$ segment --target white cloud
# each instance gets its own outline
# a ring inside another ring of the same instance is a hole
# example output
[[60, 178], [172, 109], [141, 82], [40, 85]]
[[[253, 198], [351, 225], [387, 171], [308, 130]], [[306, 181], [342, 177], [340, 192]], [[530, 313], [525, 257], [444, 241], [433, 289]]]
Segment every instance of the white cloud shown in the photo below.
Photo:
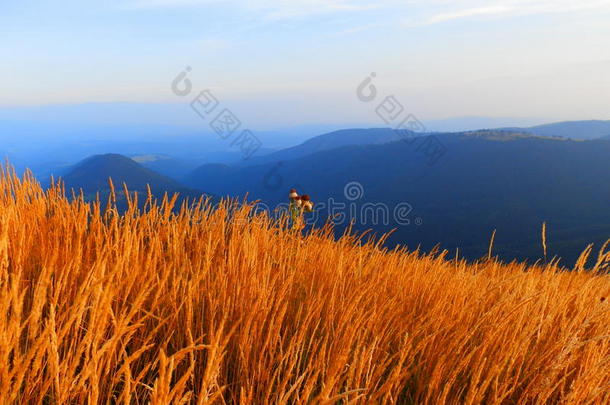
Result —
[[483, 1], [469, 1], [429, 1], [428, 4], [437, 6], [441, 11], [415, 21], [413, 20], [405, 21], [405, 26], [415, 26], [432, 25], [454, 20], [482, 17], [507, 17], [546, 14], [568, 13], [586, 11], [610, 11], [610, 0], [509, 0]]
[[610, 11], [610, 0], [130, 0], [121, 7], [142, 9], [153, 8], [183, 8], [208, 6], [213, 5], [230, 8], [251, 14], [261, 19], [275, 21], [337, 13], [361, 12], [373, 9], [384, 9], [390, 12], [388, 18], [402, 20], [404, 26], [414, 27], [438, 24], [461, 19], [502, 18], [518, 16], [597, 11], [603, 12]]
[[506, 6], [491, 6], [487, 7], [481, 7], [465, 9], [457, 11], [446, 13], [442, 13], [434, 15], [424, 22], [424, 25], [429, 25], [443, 22], [452, 20], [485, 15], [496, 15], [505, 14], [514, 10], [513, 8]]
[[354, 27], [346, 29], [337, 33], [337, 35], [343, 36], [344, 35], [349, 35], [354, 34], [373, 29], [380, 27], [382, 25], [379, 23], [370, 23], [372, 24], [367, 24], [358, 26], [354, 26]]
[[143, 9], [166, 8], [173, 8], [182, 7], [197, 6], [209, 4], [219, 1], [211, 0], [131, 0], [120, 5], [120, 8], [127, 9]]
[[[231, 7], [238, 7], [250, 12], [256, 12], [262, 14], [265, 19], [277, 20], [314, 15], [341, 12], [350, 12], [366, 10], [379, 7], [385, 1], [359, 0], [223, 0], [135, 0], [127, 4], [127, 8], [145, 9], [148, 8], [163, 8], [194, 7], [215, 4], [227, 4]], [[388, 0], [394, 4], [395, 0]]]
[[348, 12], [368, 10], [378, 6], [373, 3], [368, 3], [360, 1], [344, 0], [271, 0], [269, 1], [259, 1], [263, 4], [254, 7], [267, 11], [267, 18], [274, 19], [281, 19], [306, 16], [310, 15], [331, 13], [338, 12]]

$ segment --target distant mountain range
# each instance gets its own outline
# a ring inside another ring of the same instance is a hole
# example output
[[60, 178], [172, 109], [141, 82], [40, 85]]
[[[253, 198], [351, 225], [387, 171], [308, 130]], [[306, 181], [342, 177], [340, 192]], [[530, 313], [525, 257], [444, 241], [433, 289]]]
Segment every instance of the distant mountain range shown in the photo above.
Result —
[[[375, 224], [356, 220], [355, 229], [385, 232], [397, 227], [389, 241], [430, 249], [439, 242], [443, 248], [456, 249], [469, 258], [476, 258], [485, 254], [491, 233], [496, 228], [496, 252], [504, 259], [537, 259], [541, 257], [540, 227], [547, 221], [552, 252], [572, 262], [589, 242], [602, 242], [610, 237], [610, 143], [604, 140], [590, 141], [576, 141], [559, 138], [547, 138], [526, 133], [494, 130], [430, 135], [379, 144], [359, 144], [304, 154], [305, 146], [297, 153], [291, 148], [292, 156], [301, 156], [291, 160], [278, 160], [251, 166], [205, 165], [195, 170], [185, 182], [189, 186], [220, 195], [242, 196], [248, 194], [251, 199], [259, 199], [272, 207], [285, 201], [287, 189], [295, 187], [324, 203], [330, 199], [348, 206], [355, 203], [357, 211], [365, 204], [385, 204], [390, 208], [405, 203], [412, 207], [409, 227], [391, 221]], [[445, 152], [436, 163], [431, 165], [425, 144], [441, 144]], [[362, 197], [352, 201], [344, 193], [346, 185], [353, 182], [362, 189]], [[331, 214], [323, 207], [318, 206], [321, 224]], [[371, 138], [376, 142], [387, 139], [376, 130]], [[335, 133], [336, 137], [343, 140], [343, 134]]]
[[[316, 200], [316, 223], [321, 224], [332, 214], [327, 207], [329, 200], [345, 205], [345, 210], [355, 209], [354, 225], [357, 230], [371, 229], [378, 233], [396, 229], [388, 241], [390, 246], [397, 243], [430, 249], [437, 244], [472, 259], [485, 255], [491, 233], [497, 228], [494, 251], [504, 259], [537, 259], [541, 258], [540, 228], [543, 222], [548, 224], [550, 252], [572, 262], [589, 242], [601, 243], [610, 237], [610, 136], [601, 137], [608, 121], [583, 121], [562, 123], [519, 129], [484, 130], [453, 133], [426, 133], [398, 132], [385, 128], [339, 130], [312, 138], [298, 145], [231, 164], [206, 164], [198, 167], [167, 154], [133, 154], [133, 159], [117, 154], [95, 155], [64, 171], [63, 178], [68, 188], [83, 189], [91, 199], [98, 190], [104, 195], [108, 193], [108, 177], [112, 177], [117, 190], [125, 181], [130, 190], [145, 193], [147, 183], [159, 199], [166, 191], [193, 199], [202, 194], [259, 199], [270, 208], [285, 202], [287, 189], [294, 187]], [[407, 218], [408, 225], [383, 218], [373, 222], [371, 204], [384, 204], [389, 209], [410, 207]], [[346, 194], [346, 186], [350, 184], [363, 194]], [[337, 231], [341, 232], [347, 224], [337, 223]], [[362, 215], [363, 206], [370, 210]]]
[[140, 202], [144, 202], [149, 186], [154, 197], [160, 199], [167, 193], [170, 197], [175, 193], [179, 193], [181, 202], [184, 198], [197, 199], [204, 193], [183, 186], [174, 180], [144, 167], [130, 158], [117, 154], [94, 155], [82, 161], [67, 171], [65, 175], [61, 177], [67, 190], [83, 191], [87, 199], [92, 200], [98, 192], [104, 199], [110, 191], [109, 179], [111, 179], [120, 200], [123, 194], [123, 184], [126, 184], [130, 192], [137, 192], [143, 196]]
[[577, 140], [589, 140], [610, 137], [610, 121], [592, 120], [587, 121], [571, 121], [540, 125], [527, 128], [512, 128], [514, 131], [515, 129], [525, 131], [537, 135], [553, 137], [562, 137]]
[[401, 139], [401, 136], [406, 137], [414, 136], [414, 133], [404, 130], [398, 131], [388, 128], [372, 128], [370, 129], [347, 129], [335, 131], [314, 137], [298, 145], [240, 162], [241, 166], [252, 166], [268, 162], [296, 159], [314, 153], [339, 148], [345, 146], [382, 144], [396, 141]]
[[104, 155], [96, 155], [82, 161], [73, 167], [63, 178], [66, 187], [80, 188], [87, 192], [94, 192], [108, 187], [108, 177], [112, 178], [116, 186], [121, 186], [123, 182], [127, 184], [134, 190], [146, 190], [148, 184], [156, 191], [182, 191], [185, 189], [175, 181], [167, 177], [145, 168], [133, 160], [118, 154], [106, 154]]
[[[388, 128], [372, 128], [370, 129], [347, 129], [335, 131], [314, 137], [298, 145], [252, 158], [238, 164], [244, 166], [251, 166], [268, 162], [296, 159], [314, 153], [351, 145], [368, 145], [390, 143], [401, 139], [432, 134], [440, 134], [437, 132], [416, 134], [407, 130], [396, 130]], [[520, 134], [526, 136], [535, 135], [545, 137], [558, 137], [579, 140], [591, 140], [610, 136], [610, 121], [571, 121], [521, 128], [505, 128], [488, 130], [489, 133], [503, 133]], [[478, 131], [469, 131], [472, 135]]]

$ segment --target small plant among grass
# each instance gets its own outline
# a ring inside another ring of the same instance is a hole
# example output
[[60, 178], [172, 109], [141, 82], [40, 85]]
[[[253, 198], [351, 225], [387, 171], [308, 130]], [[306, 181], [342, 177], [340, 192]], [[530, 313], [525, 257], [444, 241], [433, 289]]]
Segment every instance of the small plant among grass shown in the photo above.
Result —
[[295, 189], [291, 189], [288, 194], [290, 206], [289, 204], [289, 209], [292, 221], [293, 227], [300, 228], [302, 223], [302, 219], [305, 213], [313, 212], [313, 207], [314, 205], [309, 195], [305, 194], [300, 196]]

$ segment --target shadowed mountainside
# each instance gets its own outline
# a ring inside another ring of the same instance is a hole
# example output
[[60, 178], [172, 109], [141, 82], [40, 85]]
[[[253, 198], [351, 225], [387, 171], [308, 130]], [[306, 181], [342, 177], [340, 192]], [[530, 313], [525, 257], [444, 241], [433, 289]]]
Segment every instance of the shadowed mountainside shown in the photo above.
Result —
[[[193, 171], [186, 184], [219, 195], [242, 196], [247, 194], [251, 200], [258, 199], [272, 206], [285, 201], [287, 190], [292, 187], [309, 194], [320, 204], [331, 199], [348, 205], [385, 204], [390, 210], [402, 202], [412, 206], [409, 225], [402, 225], [391, 219], [356, 218], [355, 228], [383, 232], [397, 228], [388, 241], [430, 249], [439, 242], [443, 248], [458, 249], [469, 258], [476, 258], [486, 254], [491, 232], [497, 228], [496, 251], [504, 259], [537, 259], [542, 256], [540, 229], [543, 222], [548, 224], [551, 255], [556, 254], [572, 263], [589, 242], [604, 242], [610, 235], [610, 143], [606, 141], [576, 141], [535, 137], [520, 133], [509, 133], [498, 131], [477, 131], [468, 133], [434, 136], [447, 150], [435, 165], [430, 165], [424, 149], [417, 147], [432, 138], [423, 136], [413, 143], [399, 141], [387, 144], [351, 146], [315, 153], [301, 158], [246, 167], [233, 167], [225, 165], [205, 165]], [[355, 201], [348, 200], [343, 192], [346, 184], [356, 181], [363, 188], [363, 196]], [[317, 209], [318, 223], [324, 223], [331, 213], [318, 203]]]
[[296, 146], [284, 149], [262, 156], [254, 157], [243, 162], [239, 165], [246, 166], [251, 166], [275, 161], [296, 159], [313, 153], [320, 152], [346, 146], [362, 145], [381, 144], [397, 141], [401, 139], [401, 136], [413, 136], [414, 133], [404, 130], [398, 131], [388, 128], [372, 128], [370, 129], [348, 129], [336, 131], [314, 137]]
[[109, 179], [110, 177], [118, 194], [123, 195], [123, 184], [127, 184], [129, 192], [137, 192], [146, 196], [149, 185], [153, 196], [161, 199], [166, 192], [169, 196], [179, 192], [179, 203], [186, 198], [192, 200], [200, 197], [202, 192], [187, 188], [174, 180], [144, 167], [130, 158], [117, 154], [106, 154], [102, 155], [96, 155], [86, 159], [77, 164], [62, 177], [66, 189], [83, 190], [87, 199], [93, 199], [96, 193], [100, 192], [103, 197], [109, 193]]

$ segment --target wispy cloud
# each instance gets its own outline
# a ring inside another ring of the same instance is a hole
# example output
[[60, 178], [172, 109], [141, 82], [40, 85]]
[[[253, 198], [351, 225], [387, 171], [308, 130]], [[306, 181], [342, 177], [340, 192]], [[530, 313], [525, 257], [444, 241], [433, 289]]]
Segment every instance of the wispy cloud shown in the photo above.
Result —
[[499, 15], [509, 13], [515, 10], [513, 7], [503, 6], [491, 6], [485, 7], [470, 8], [453, 12], [436, 14], [423, 22], [423, 25], [430, 25], [447, 21], [477, 16], [492, 15]]
[[549, 14], [566, 13], [586, 11], [610, 11], [610, 0], [581, 0], [577, 1], [571, 0], [503, 0], [501, 1], [478, 1], [436, 2], [437, 6], [446, 11], [441, 11], [419, 20], [411, 20], [405, 21], [405, 26], [422, 26], [442, 23], [454, 20], [475, 18], [480, 17], [508, 17], [530, 15]]
[[126, 9], [144, 9], [167, 8], [188, 7], [205, 5], [215, 3], [221, 3], [221, 0], [131, 0], [126, 2], [122, 3], [120, 7]]
[[133, 0], [124, 7], [138, 9], [192, 7], [203, 6], [214, 4], [222, 4], [240, 8], [246, 11], [259, 13], [265, 18], [271, 20], [278, 20], [310, 16], [315, 15], [342, 12], [351, 12], [367, 10], [379, 7], [380, 3], [370, 0], [223, 0]]
[[268, 19], [282, 19], [309, 16], [319, 14], [324, 14], [340, 12], [351, 12], [369, 10], [377, 7], [376, 3], [347, 0], [275, 0], [271, 1], [261, 1], [261, 3], [267, 3], [259, 5], [259, 9], [266, 10]]
[[378, 23], [373, 23], [369, 24], [366, 24], [358, 26], [355, 26], [344, 30], [337, 33], [337, 35], [341, 36], [354, 34], [373, 29], [378, 28], [382, 26], [382, 24]]

